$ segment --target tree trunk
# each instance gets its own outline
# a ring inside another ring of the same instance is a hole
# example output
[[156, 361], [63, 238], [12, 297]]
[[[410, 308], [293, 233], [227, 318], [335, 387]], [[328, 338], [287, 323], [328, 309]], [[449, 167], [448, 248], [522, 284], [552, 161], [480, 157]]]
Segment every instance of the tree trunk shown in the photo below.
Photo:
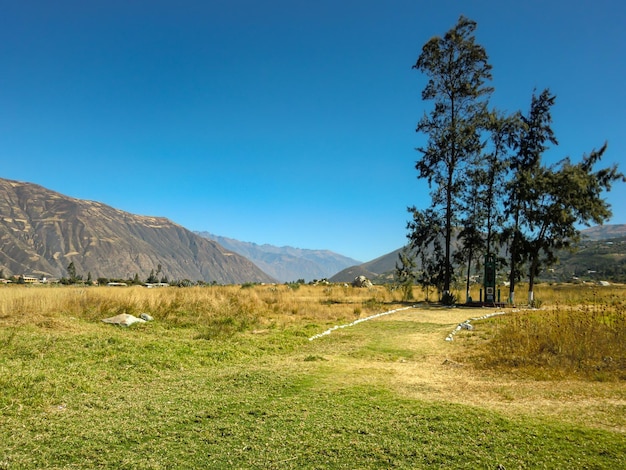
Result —
[[518, 241], [519, 213], [518, 209], [515, 214], [513, 239], [511, 247], [511, 254], [510, 271], [509, 282], [510, 286], [509, 297], [509, 303], [513, 306], [515, 302], [514, 297], [515, 291], [516, 271], [516, 267], [517, 247]]
[[445, 295], [450, 293], [451, 275], [450, 269], [451, 265], [450, 261], [451, 255], [452, 208], [452, 195], [453, 171], [451, 168], [448, 173], [447, 191], [446, 198], [446, 222], [445, 245], [445, 257], [444, 286], [443, 290]]
[[517, 236], [515, 233], [513, 240], [511, 251], [510, 271], [509, 278], [509, 303], [513, 306], [515, 302], [514, 298], [515, 290], [515, 279], [516, 263], [515, 259], [517, 255], [515, 245]]
[[529, 272], [529, 277], [528, 300], [528, 305], [532, 307], [534, 303], [534, 288], [535, 274], [537, 271], [537, 260], [538, 254], [533, 255]]
[[473, 253], [472, 255], [472, 250], [470, 249], [468, 257], [468, 263], [466, 281], [466, 303], [470, 303], [470, 283], [471, 267], [472, 259]]

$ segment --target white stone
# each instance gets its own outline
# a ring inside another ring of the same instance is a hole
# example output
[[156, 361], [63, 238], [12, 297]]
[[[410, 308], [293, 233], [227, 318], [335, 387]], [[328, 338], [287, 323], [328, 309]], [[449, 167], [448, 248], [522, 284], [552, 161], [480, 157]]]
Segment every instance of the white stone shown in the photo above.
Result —
[[110, 324], [114, 324], [127, 327], [135, 323], [145, 323], [146, 320], [127, 314], [120, 314], [113, 317], [107, 318], [102, 320], [102, 322]]

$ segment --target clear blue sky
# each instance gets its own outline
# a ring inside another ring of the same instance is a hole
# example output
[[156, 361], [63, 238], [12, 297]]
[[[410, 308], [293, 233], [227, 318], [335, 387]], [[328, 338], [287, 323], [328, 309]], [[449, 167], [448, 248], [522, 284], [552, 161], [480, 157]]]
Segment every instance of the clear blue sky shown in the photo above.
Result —
[[[549, 87], [558, 97], [553, 113], [554, 129], [561, 144], [547, 154], [554, 162], [569, 154], [574, 160], [609, 141], [603, 165], [619, 162], [626, 172], [626, 3], [620, 0], [439, 1], [399, 0], [217, 0], [137, 1], [0, 0], [0, 177], [35, 183], [69, 196], [98, 201], [132, 213], [166, 217], [186, 227], [246, 241], [334, 251], [366, 262], [405, 244], [407, 205], [428, 205], [428, 187], [415, 176], [416, 148], [426, 142], [415, 130], [416, 123], [430, 104], [420, 101], [425, 78], [411, 68], [428, 38], [446, 33], [462, 13], [478, 22], [477, 39], [486, 49], [493, 67], [495, 93], [491, 103], [507, 111], [527, 110], [533, 90]], [[607, 194], [615, 215], [610, 223], [626, 223], [626, 184]]]

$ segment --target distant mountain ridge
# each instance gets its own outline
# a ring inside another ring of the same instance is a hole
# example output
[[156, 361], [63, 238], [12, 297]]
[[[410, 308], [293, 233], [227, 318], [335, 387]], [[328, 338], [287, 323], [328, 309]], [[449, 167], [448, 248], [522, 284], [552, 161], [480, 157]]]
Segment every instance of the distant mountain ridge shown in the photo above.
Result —
[[301, 249], [287, 246], [279, 247], [266, 244], [260, 245], [250, 242], [245, 242], [213, 234], [204, 231], [195, 233], [201, 236], [215, 241], [224, 247], [249, 259], [263, 271], [281, 282], [288, 282], [303, 279], [307, 282], [317, 279], [326, 279], [346, 267], [361, 263], [351, 258], [326, 250]]
[[607, 224], [605, 225], [600, 225], [588, 228], [581, 231], [583, 239], [592, 240], [608, 240], [608, 239], [624, 237], [626, 236], [626, 224]]
[[143, 280], [161, 264], [163, 275], [171, 279], [225, 283], [270, 282], [276, 281], [241, 255], [227, 250], [215, 242], [199, 236], [165, 218], [134, 215], [100, 203], [72, 198], [34, 184], [15, 181], [0, 178], [0, 267], [6, 276], [23, 274], [50, 277], [65, 277], [69, 263], [74, 262], [77, 273], [85, 276], [90, 272], [92, 277], [123, 278], [133, 277], [136, 272]]
[[[626, 237], [626, 224], [607, 224], [592, 227], [581, 230], [581, 245], [579, 253], [571, 254], [565, 251], [561, 256], [561, 267], [567, 267], [568, 271], [579, 273], [589, 270], [599, 273], [597, 266], [604, 262], [588, 254], [589, 250], [586, 241], [603, 241], [613, 239], [618, 239]], [[381, 282], [392, 280], [396, 264], [399, 260], [398, 256], [402, 247], [368, 262], [348, 267], [329, 278], [330, 282], [351, 282], [356, 276], [363, 275], [374, 281]], [[591, 267], [589, 269], [583, 266], [584, 262]], [[610, 256], [604, 251], [603, 257]], [[554, 269], [559, 270], [559, 264]], [[613, 273], [616, 267], [611, 267]], [[593, 252], [597, 256], [597, 249]]]
[[358, 265], [351, 266], [333, 275], [329, 280], [330, 282], [343, 283], [347, 283], [351, 282], [358, 276], [362, 275], [373, 281], [379, 282], [392, 280], [396, 264], [399, 260], [398, 256], [402, 249], [402, 247], [387, 254], [365, 263]]

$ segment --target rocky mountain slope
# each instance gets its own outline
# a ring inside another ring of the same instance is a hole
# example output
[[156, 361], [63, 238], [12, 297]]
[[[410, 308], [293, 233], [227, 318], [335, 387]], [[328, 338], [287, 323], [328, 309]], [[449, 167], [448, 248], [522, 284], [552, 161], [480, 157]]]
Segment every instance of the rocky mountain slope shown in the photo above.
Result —
[[196, 232], [200, 235], [217, 242], [222, 246], [245, 257], [250, 260], [267, 274], [282, 282], [288, 282], [303, 279], [307, 282], [317, 279], [327, 278], [345, 268], [360, 263], [358, 261], [327, 250], [321, 250], [301, 249], [287, 246], [279, 247], [266, 244], [260, 245], [253, 243], [240, 241], [230, 238], [214, 235], [208, 232]]
[[34, 184], [0, 179], [0, 267], [6, 276], [22, 274], [51, 277], [67, 276], [67, 267], [72, 261], [78, 274], [91, 273], [92, 277], [128, 278], [137, 273], [143, 280], [161, 264], [162, 274], [171, 279], [186, 279], [220, 283], [273, 282], [272, 278], [244, 257], [225, 249], [215, 242], [199, 236], [165, 218], [134, 215], [97, 202], [74, 199]]

